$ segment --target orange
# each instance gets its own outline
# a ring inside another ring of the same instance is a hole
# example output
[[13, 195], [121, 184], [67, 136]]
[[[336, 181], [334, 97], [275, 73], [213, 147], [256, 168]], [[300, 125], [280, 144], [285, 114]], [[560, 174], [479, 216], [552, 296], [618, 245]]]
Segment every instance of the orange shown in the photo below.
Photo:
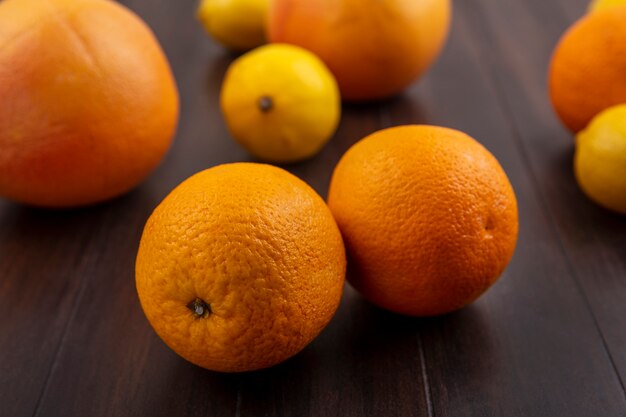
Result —
[[626, 102], [626, 38], [626, 6], [614, 6], [588, 14], [571, 27], [564, 35], [557, 46], [552, 58], [549, 77], [550, 93], [553, 105], [562, 122], [573, 132], [577, 132], [585, 128], [596, 115], [607, 108]]
[[274, 365], [296, 354], [317, 336], [335, 314], [342, 293], [346, 264], [344, 247], [339, 230], [326, 204], [308, 185], [282, 169], [263, 164], [237, 163], [215, 167], [192, 176], [176, 188], [156, 209], [147, 222], [141, 241], [136, 264], [136, 284], [142, 307], [153, 328], [168, 346], [184, 358], [207, 369], [226, 372], [256, 370]]
[[308, 49], [317, 54], [326, 63], [337, 79], [343, 98], [349, 100], [364, 100], [384, 98], [398, 93], [426, 71], [440, 52], [448, 32], [451, 10], [450, 0], [273, 0], [270, 5], [268, 28], [269, 39], [273, 42], [291, 43]]
[[328, 201], [343, 236], [348, 256], [348, 279], [353, 286], [372, 302], [390, 311], [413, 316], [427, 316], [445, 313], [461, 308], [476, 299], [495, 282], [507, 265], [514, 251], [518, 230], [517, 205], [515, 195], [506, 175], [496, 159], [480, 144], [465, 134], [455, 130], [429, 126], [403, 126], [379, 131], [358, 142], [342, 157], [332, 176]]
[[109, 0], [5, 0], [0, 3], [0, 148], [0, 195], [28, 204], [52, 207], [78, 206], [99, 202], [124, 193], [139, 183], [155, 168], [169, 148], [178, 119], [178, 93], [168, 62], [152, 32], [138, 17], [121, 5]]

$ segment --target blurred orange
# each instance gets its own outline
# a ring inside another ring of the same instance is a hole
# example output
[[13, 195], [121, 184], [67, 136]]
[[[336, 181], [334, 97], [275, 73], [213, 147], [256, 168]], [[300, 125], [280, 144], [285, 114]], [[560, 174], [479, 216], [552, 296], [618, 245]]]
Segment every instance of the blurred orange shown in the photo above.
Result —
[[550, 92], [553, 105], [562, 122], [573, 132], [577, 132], [585, 128], [594, 117], [602, 111], [615, 105], [626, 103], [626, 6], [615, 6], [598, 10], [585, 16], [570, 28], [562, 37], [553, 55], [549, 74]]
[[270, 41], [292, 43], [311, 50], [322, 58], [337, 78], [343, 98], [349, 100], [379, 99], [399, 93], [424, 72], [432, 63], [440, 51], [448, 32], [451, 10], [450, 0], [273, 0], [270, 5], [268, 33]]
[[178, 92], [166, 58], [152, 32], [137, 16], [115, 2], [106, 0], [6, 0], [0, 3], [0, 99], [0, 195], [32, 205], [55, 207], [77, 206], [98, 202], [124, 193], [140, 182], [154, 169], [168, 149], [178, 120]]

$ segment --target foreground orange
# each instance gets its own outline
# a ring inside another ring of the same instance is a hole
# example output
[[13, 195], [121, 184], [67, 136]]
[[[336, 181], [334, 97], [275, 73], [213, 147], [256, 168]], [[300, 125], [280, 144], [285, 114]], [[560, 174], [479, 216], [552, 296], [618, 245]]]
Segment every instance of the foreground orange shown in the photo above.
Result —
[[184, 358], [204, 368], [225, 372], [253, 370], [272, 366], [296, 354], [317, 336], [335, 314], [342, 293], [346, 263], [341, 235], [331, 214], [324, 202], [307, 184], [282, 169], [262, 164], [238, 163], [215, 167], [195, 175], [178, 186], [156, 209], [148, 221], [141, 240], [136, 266], [136, 284], [143, 310], [154, 329], [167, 345]]
[[437, 315], [458, 309], [473, 301], [495, 282], [507, 265], [514, 251], [518, 230], [516, 198], [506, 175], [495, 158], [479, 143], [459, 131], [432, 126], [404, 126], [379, 131], [357, 143], [342, 157], [332, 177], [328, 201], [344, 238], [348, 255], [348, 278], [351, 284], [373, 303], [395, 312], [415, 316]]
[[615, 6], [598, 10], [585, 16], [568, 30], [563, 36], [553, 55], [549, 74], [550, 92], [553, 105], [559, 117], [572, 132], [577, 132], [585, 128], [594, 117], [604, 110], [615, 105], [626, 103], [626, 6]]
[[272, 0], [270, 4], [268, 31], [269, 39], [273, 42], [291, 43], [313, 51], [327, 64], [337, 79], [343, 98], [349, 100], [364, 100], [384, 98], [398, 93], [426, 71], [440, 52], [448, 32], [451, 10], [450, 0]]
[[0, 3], [0, 187], [0, 195], [28, 204], [53, 207], [78, 206], [98, 202], [124, 193], [139, 183], [157, 166], [169, 147], [178, 120], [178, 93], [167, 60], [150, 29], [132, 12], [112, 1], [102, 0], [6, 0]]

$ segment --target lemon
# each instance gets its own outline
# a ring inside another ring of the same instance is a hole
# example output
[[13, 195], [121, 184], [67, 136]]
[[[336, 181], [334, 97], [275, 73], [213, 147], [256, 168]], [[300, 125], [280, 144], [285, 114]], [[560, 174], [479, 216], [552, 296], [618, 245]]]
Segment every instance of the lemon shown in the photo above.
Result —
[[217, 41], [230, 49], [242, 51], [252, 49], [265, 43], [265, 26], [268, 10], [269, 0], [202, 0], [197, 12], [198, 17], [207, 32]]
[[626, 5], [626, 0], [593, 0], [590, 5], [588, 10], [592, 12], [596, 11], [605, 9], [605, 8], [617, 6]]
[[273, 162], [293, 162], [311, 157], [318, 152], [333, 135], [339, 122], [341, 107], [339, 92], [335, 79], [323, 62], [312, 53], [299, 47], [283, 44], [271, 44], [259, 48], [245, 54], [232, 63], [227, 71], [221, 93], [221, 106], [229, 130], [234, 139], [255, 156], [263, 160]]
[[607, 109], [594, 118], [587, 128], [578, 134], [575, 158], [575, 173], [579, 184], [583, 190], [592, 200], [609, 209], [626, 214], [626, 104]]

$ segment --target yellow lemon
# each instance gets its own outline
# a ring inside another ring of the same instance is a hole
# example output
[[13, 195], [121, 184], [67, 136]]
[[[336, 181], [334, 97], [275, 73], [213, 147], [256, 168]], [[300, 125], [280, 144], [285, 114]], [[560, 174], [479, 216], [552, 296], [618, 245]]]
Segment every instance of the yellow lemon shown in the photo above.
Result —
[[202, 0], [197, 12], [198, 17], [207, 32], [216, 40], [228, 48], [235, 50], [249, 50], [265, 43], [265, 31], [269, 0]]
[[626, 5], [626, 0], [593, 0], [590, 5], [589, 7], [589, 11], [593, 12], [604, 9], [609, 7], [620, 6]]
[[575, 172], [578, 182], [583, 190], [592, 200], [609, 209], [626, 214], [626, 104], [610, 108], [601, 113], [593, 119], [589, 126], [578, 135], [575, 159]]
[[299, 47], [283, 44], [271, 44], [252, 51], [238, 58], [227, 71], [221, 93], [221, 105], [229, 130], [237, 142], [258, 158], [273, 162], [293, 162], [311, 157], [318, 152], [333, 135], [338, 125], [341, 109], [341, 102], [336, 81], [324, 63], [312, 53]]

